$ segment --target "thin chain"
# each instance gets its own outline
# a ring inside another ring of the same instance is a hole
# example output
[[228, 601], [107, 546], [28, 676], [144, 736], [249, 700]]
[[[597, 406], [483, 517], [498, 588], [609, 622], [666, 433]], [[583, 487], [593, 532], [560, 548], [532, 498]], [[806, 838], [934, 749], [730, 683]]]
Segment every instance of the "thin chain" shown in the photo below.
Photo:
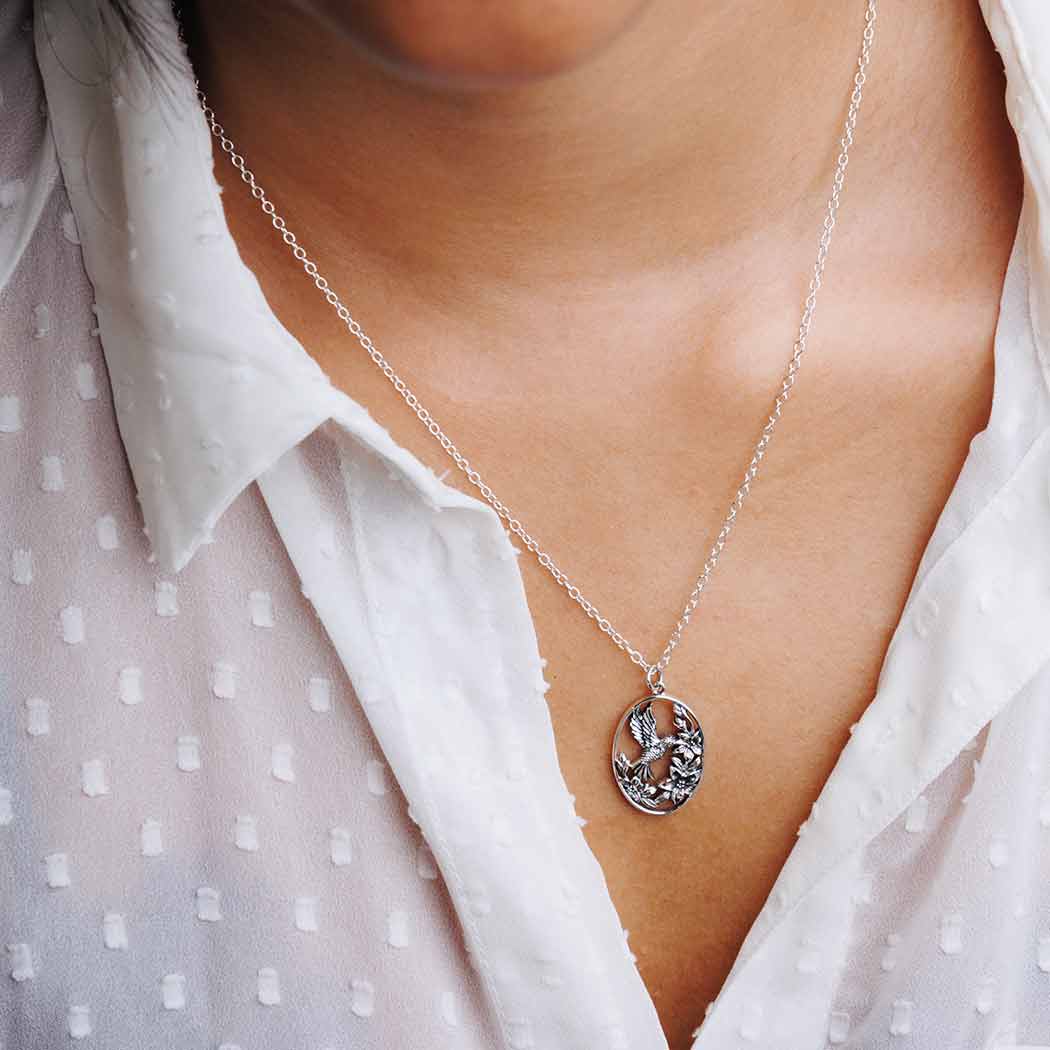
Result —
[[628, 658], [645, 672], [649, 687], [658, 695], [664, 691], [663, 675], [715, 568], [757, 473], [800, 369], [829, 250], [874, 37], [877, 0], [868, 0], [862, 41], [851, 96], [816, 259], [791, 358], [767, 420], [746, 471], [682, 613], [660, 657], [651, 664], [587, 598], [487, 484], [370, 339], [297, 240], [218, 121], [197, 81], [198, 101], [214, 136], [303, 270], [389, 382], [469, 481], [553, 578]]

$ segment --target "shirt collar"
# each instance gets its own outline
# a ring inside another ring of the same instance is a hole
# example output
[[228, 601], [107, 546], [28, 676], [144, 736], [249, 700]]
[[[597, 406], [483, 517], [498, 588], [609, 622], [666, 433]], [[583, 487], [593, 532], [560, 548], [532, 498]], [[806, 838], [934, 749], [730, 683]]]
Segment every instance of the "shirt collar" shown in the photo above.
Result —
[[991, 37], [1004, 65], [1006, 106], [1010, 121], [1016, 135], [1025, 182], [1024, 191], [1026, 205], [1031, 214], [1024, 251], [1030, 278], [1030, 307], [1037, 350], [1045, 383], [1050, 385], [1050, 224], [1050, 67], [1043, 57], [1050, 38], [1050, 8], [1039, 0], [980, 0], [981, 10]]
[[[158, 86], [129, 63], [111, 67], [101, 28], [77, 14], [77, 5], [39, 3], [35, 14], [35, 45], [48, 103], [50, 124], [81, 242], [85, 267], [95, 290], [97, 323], [108, 368], [118, 424], [154, 555], [166, 571], [178, 571], [188, 562], [237, 494], [339, 408], [369, 442], [380, 446], [425, 486], [421, 464], [398, 451], [365, 411], [336, 390], [321, 369], [271, 313], [253, 274], [242, 262], [226, 225], [213, 169], [211, 138], [187, 68]], [[182, 52], [167, 4], [158, 6], [150, 22]]]

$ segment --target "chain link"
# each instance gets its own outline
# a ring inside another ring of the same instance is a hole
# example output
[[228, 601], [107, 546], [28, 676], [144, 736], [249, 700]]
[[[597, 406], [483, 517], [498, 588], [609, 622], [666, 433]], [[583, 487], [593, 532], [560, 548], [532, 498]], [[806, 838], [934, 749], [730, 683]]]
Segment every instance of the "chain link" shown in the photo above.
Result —
[[647, 683], [654, 694], [664, 693], [663, 675], [716, 566], [757, 473], [797, 377], [806, 345], [833, 232], [874, 36], [877, 0], [867, 0], [864, 31], [845, 124], [813, 271], [790, 361], [744, 476], [686, 604], [660, 657], [651, 664], [587, 598], [481, 477], [368, 336], [290, 230], [221, 125], [196, 81], [197, 98], [212, 133], [269, 220], [313, 284], [408, 406], [499, 517], [604, 634], [646, 674]]

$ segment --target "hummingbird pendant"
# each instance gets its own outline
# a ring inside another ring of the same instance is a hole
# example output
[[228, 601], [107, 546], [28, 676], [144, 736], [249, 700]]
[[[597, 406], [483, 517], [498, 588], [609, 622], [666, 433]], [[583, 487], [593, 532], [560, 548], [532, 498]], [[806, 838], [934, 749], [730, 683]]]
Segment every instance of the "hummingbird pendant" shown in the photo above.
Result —
[[[673, 697], [661, 693], [647, 696], [629, 707], [620, 720], [613, 739], [612, 756], [613, 773], [619, 789], [630, 805], [642, 812], [654, 815], [666, 815], [682, 807], [697, 791], [703, 772], [704, 737], [699, 721], [687, 705]], [[633, 739], [637, 756], [632, 759], [622, 748], [626, 730]]]

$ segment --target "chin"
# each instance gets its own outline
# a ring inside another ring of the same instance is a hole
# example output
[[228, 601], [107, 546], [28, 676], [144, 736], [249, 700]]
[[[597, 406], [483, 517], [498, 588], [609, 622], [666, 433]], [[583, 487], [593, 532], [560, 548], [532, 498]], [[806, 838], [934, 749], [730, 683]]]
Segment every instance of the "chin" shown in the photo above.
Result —
[[299, 0], [300, 5], [323, 17], [328, 24], [350, 38], [368, 57], [399, 77], [453, 87], [497, 85], [548, 78], [581, 66], [615, 40], [648, 4], [650, 0], [546, 0], [540, 3], [523, 0]]

